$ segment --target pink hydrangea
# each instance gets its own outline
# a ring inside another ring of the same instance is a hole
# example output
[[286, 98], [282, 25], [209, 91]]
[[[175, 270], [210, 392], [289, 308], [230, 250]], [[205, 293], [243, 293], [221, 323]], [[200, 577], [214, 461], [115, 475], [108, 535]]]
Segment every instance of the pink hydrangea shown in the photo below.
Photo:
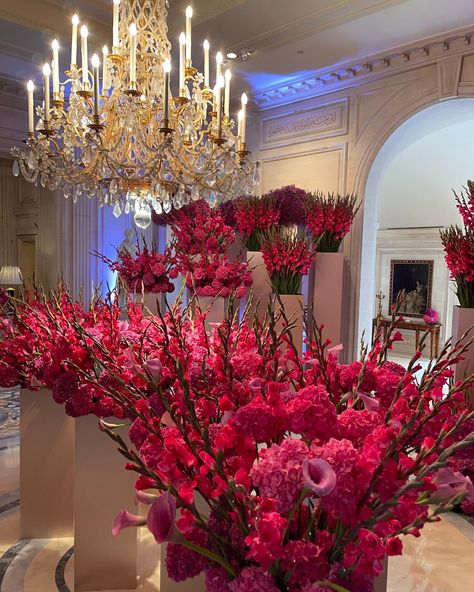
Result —
[[280, 434], [286, 429], [286, 413], [281, 400], [275, 401], [275, 405], [272, 406], [259, 394], [246, 405], [239, 408], [232, 418], [232, 422], [239, 430], [243, 435], [251, 437], [260, 442], [268, 441]]
[[353, 408], [349, 408], [341, 413], [337, 418], [337, 422], [339, 437], [350, 440], [356, 447], [360, 447], [369, 433], [379, 425], [379, 414], [374, 411], [370, 411], [366, 409], [361, 410], [357, 410]]
[[251, 470], [251, 478], [254, 486], [258, 488], [261, 495], [272, 499], [276, 501], [278, 511], [284, 513], [289, 512], [296, 502], [303, 486], [302, 475], [302, 463], [308, 457], [309, 451], [307, 445], [300, 440], [290, 438], [283, 441], [281, 445], [274, 444], [269, 448], [260, 451], [260, 459]]
[[[174, 582], [181, 582], [197, 576], [208, 567], [209, 561], [205, 556], [190, 549], [180, 544], [168, 543], [166, 550], [166, 558], [165, 562], [168, 575]], [[186, 537], [201, 546], [206, 546], [206, 537], [204, 532], [194, 532]]]
[[229, 585], [229, 592], [279, 592], [279, 589], [274, 580], [272, 575], [268, 571], [263, 571], [256, 567], [245, 567], [242, 571]]
[[295, 397], [288, 403], [288, 412], [290, 423], [290, 427], [293, 432], [300, 434], [311, 440], [318, 439], [325, 441], [331, 437], [337, 435], [337, 419], [336, 408], [330, 400], [326, 390], [321, 386], [307, 386], [296, 393]]

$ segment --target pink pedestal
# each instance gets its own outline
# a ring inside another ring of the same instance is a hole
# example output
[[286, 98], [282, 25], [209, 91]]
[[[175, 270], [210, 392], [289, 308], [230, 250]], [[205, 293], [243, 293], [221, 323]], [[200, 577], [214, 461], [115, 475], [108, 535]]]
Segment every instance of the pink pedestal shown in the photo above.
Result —
[[149, 292], [150, 293], [138, 294], [135, 295], [135, 302], [142, 303], [144, 308], [144, 316], [153, 315], [157, 316], [159, 307], [160, 307], [163, 312], [164, 302], [164, 296], [161, 292], [157, 294]]
[[342, 302], [343, 288], [343, 266], [344, 264], [343, 253], [318, 253], [312, 271], [312, 276], [310, 280], [310, 294], [312, 294], [312, 313], [318, 326], [324, 324], [323, 337], [330, 339], [332, 344], [337, 346], [341, 341]]
[[256, 314], [259, 320], [263, 320], [267, 311], [269, 298], [272, 292], [272, 288], [269, 275], [265, 266], [262, 253], [253, 251], [247, 251], [247, 260], [252, 277], [252, 285], [251, 290], [253, 295], [251, 305], [249, 309], [249, 319], [251, 323]]
[[[472, 330], [468, 336], [466, 342], [474, 336], [474, 308], [462, 308], [456, 305], [453, 310], [453, 321], [452, 325], [453, 343], [457, 342], [465, 332], [472, 328]], [[469, 348], [463, 355], [465, 359], [455, 366], [455, 377], [458, 381], [474, 373], [474, 343]], [[474, 406], [474, 389], [470, 389], [468, 393], [471, 406]]]
[[118, 536], [113, 537], [111, 532], [115, 517], [123, 509], [136, 513], [134, 502], [134, 482], [135, 474], [124, 469], [125, 459], [118, 453], [116, 444], [104, 433], [99, 430], [97, 417], [87, 416], [75, 419], [75, 435], [76, 443], [74, 497], [74, 536], [75, 542], [74, 565], [74, 588], [75, 592], [86, 591], [135, 589], [137, 584], [137, 530], [133, 528], [123, 530]]
[[[226, 299], [219, 297], [194, 297], [191, 306], [193, 315], [197, 305], [201, 311], [207, 313], [205, 324], [206, 329], [210, 330], [212, 323], [219, 323], [223, 321], [225, 316], [227, 304]], [[192, 297], [190, 294], [190, 301]]]
[[20, 538], [52, 538], [71, 537], [73, 530], [74, 430], [74, 421], [65, 415], [63, 407], [55, 403], [49, 390], [43, 389], [36, 392], [22, 389], [20, 398]]
[[379, 575], [376, 579], [374, 583], [374, 592], [386, 592], [387, 588], [388, 570], [388, 558], [385, 558], [384, 563], [385, 568], [383, 573]]
[[[293, 343], [301, 356], [302, 351], [304, 316], [304, 299], [302, 295], [280, 295], [280, 299], [283, 306], [284, 313], [290, 324], [294, 325], [292, 332]], [[281, 316], [276, 323], [276, 330], [280, 331], [283, 329], [285, 321]], [[280, 308], [280, 302], [275, 299], [274, 306], [274, 310], [277, 315]]]

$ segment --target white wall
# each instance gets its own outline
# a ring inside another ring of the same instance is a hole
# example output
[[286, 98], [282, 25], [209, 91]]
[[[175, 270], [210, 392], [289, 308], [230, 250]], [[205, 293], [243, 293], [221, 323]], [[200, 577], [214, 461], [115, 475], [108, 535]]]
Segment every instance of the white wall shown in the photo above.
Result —
[[382, 156], [383, 168], [375, 187], [377, 195], [377, 220], [379, 228], [406, 228], [443, 226], [459, 223], [460, 218], [456, 208], [452, 189], [458, 191], [465, 185], [468, 178], [474, 177], [474, 100], [466, 99], [443, 103], [433, 106], [407, 122], [389, 139], [389, 145]]

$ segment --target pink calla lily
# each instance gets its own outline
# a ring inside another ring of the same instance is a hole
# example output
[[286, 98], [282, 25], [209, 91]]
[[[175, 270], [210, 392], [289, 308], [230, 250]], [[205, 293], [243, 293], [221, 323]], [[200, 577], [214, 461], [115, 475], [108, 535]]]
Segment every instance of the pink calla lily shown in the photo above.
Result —
[[325, 459], [312, 459], [303, 463], [302, 473], [304, 485], [312, 491], [319, 497], [323, 497], [328, 495], [332, 492], [336, 485], [337, 477], [331, 465]]
[[147, 524], [148, 528], [153, 535], [157, 543], [161, 543], [172, 540], [176, 530], [175, 524], [176, 516], [176, 502], [173, 496], [168, 492], [164, 492], [161, 496], [156, 499], [150, 508], [147, 519]]
[[434, 492], [430, 501], [434, 500], [437, 503], [447, 500], [452, 497], [465, 493], [467, 493], [467, 497], [465, 498], [467, 501], [474, 502], [474, 486], [469, 477], [468, 477], [457, 471], [454, 471], [446, 467], [437, 471], [433, 479], [433, 483], [438, 489]]
[[162, 369], [162, 365], [161, 361], [157, 358], [152, 358], [147, 360], [145, 364], [147, 369], [149, 373], [155, 381], [159, 381], [161, 377]]
[[154, 494], [146, 493], [147, 492], [141, 490], [137, 490], [135, 493], [135, 500], [137, 504], [141, 503], [145, 505], [152, 505], [158, 498], [158, 496]]
[[380, 402], [377, 398], [371, 397], [367, 395], [359, 393], [358, 397], [363, 403], [366, 410], [371, 411], [379, 411], [380, 407]]
[[112, 530], [112, 535], [117, 536], [123, 528], [143, 526], [147, 523], [144, 517], [133, 514], [125, 510], [123, 510], [116, 516]]

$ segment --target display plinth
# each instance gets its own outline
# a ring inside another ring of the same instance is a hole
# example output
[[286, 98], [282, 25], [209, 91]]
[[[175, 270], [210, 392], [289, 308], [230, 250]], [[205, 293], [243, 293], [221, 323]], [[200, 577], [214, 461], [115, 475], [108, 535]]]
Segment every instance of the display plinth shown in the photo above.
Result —
[[192, 314], [195, 314], [196, 307], [200, 308], [201, 312], [206, 313], [205, 326], [208, 331], [214, 323], [219, 323], [223, 321], [226, 313], [227, 300], [220, 297], [208, 297], [196, 296], [192, 297], [190, 294]]
[[263, 320], [267, 312], [269, 299], [272, 291], [271, 281], [264, 262], [262, 253], [259, 251], [247, 251], [247, 262], [252, 278], [252, 301], [249, 308], [249, 318], [251, 323], [256, 315], [259, 320]]
[[20, 396], [20, 535], [22, 539], [37, 538], [56, 538], [71, 537], [73, 532], [73, 491], [74, 469], [74, 421], [65, 415], [63, 407], [54, 402], [50, 390], [44, 389], [33, 391], [22, 389]]
[[112, 528], [116, 514], [125, 509], [135, 514], [134, 497], [134, 482], [135, 474], [124, 469], [125, 459], [118, 453], [116, 444], [104, 433], [99, 430], [97, 417], [88, 416], [75, 419], [75, 452], [74, 511], [74, 537], [75, 543], [74, 566], [74, 592], [87, 591], [133, 589], [137, 586], [137, 530], [133, 528], [125, 529], [116, 538], [112, 534]]
[[279, 317], [276, 322], [276, 331], [279, 332], [284, 328], [285, 322], [284, 318], [278, 313], [282, 306], [284, 313], [288, 321], [293, 327], [291, 331], [292, 340], [300, 356], [302, 353], [304, 318], [304, 297], [301, 295], [280, 295], [279, 299], [275, 299], [273, 306], [274, 312]]
[[317, 325], [324, 325], [323, 334], [324, 339], [330, 339], [333, 346], [341, 343], [343, 281], [343, 274], [344, 258], [343, 253], [318, 253], [312, 268], [312, 275], [310, 279], [310, 294], [312, 294], [312, 301], [310, 309]]
[[[467, 341], [474, 337], [474, 308], [462, 308], [456, 305], [453, 310], [452, 332], [453, 336], [453, 344], [460, 340], [464, 333], [470, 329], [473, 328], [466, 340]], [[460, 361], [455, 367], [455, 376], [456, 380], [461, 380], [474, 372], [474, 344], [471, 344], [468, 350], [463, 354], [464, 360]], [[471, 407], [474, 407], [474, 389], [470, 388], [468, 395]]]
[[137, 294], [135, 297], [135, 302], [143, 304], [143, 310], [145, 316], [153, 315], [157, 316], [160, 308], [163, 312], [164, 302], [164, 295], [161, 293], [157, 293], [148, 292], [141, 294]]

